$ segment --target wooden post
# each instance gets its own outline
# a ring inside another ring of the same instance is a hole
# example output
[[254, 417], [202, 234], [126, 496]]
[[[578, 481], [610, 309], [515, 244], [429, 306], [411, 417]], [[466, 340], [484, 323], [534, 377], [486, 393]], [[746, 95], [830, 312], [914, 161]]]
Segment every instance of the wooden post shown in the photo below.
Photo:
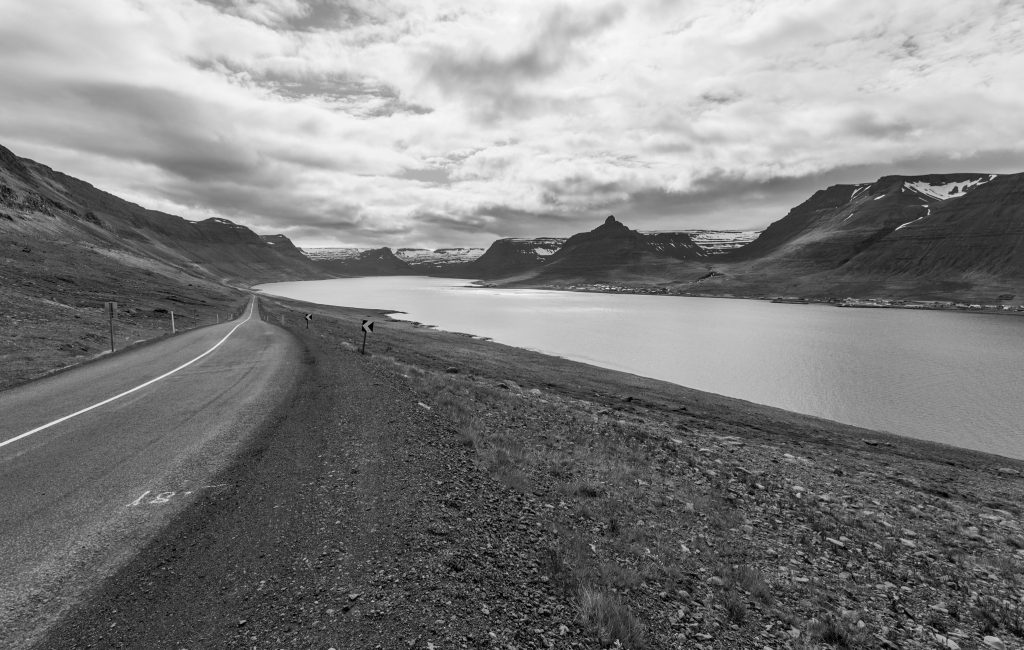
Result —
[[361, 354], [365, 354], [365, 346], [367, 337], [367, 333], [364, 328], [363, 335], [364, 333], [362, 346], [361, 350]]
[[115, 352], [114, 331], [114, 318], [117, 308], [117, 303], [110, 301], [105, 303], [105, 309], [108, 311], [110, 344], [111, 352]]

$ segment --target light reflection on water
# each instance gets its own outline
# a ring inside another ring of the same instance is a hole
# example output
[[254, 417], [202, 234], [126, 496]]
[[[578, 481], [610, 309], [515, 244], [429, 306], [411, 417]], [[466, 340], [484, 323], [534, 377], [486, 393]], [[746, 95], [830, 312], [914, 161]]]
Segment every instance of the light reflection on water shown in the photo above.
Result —
[[403, 311], [394, 317], [494, 339], [499, 342], [856, 425], [1022, 458], [1024, 454], [1024, 317], [883, 309], [843, 309], [822, 305], [775, 304], [763, 301], [474, 288], [465, 280], [411, 277], [377, 277], [261, 285], [265, 292], [315, 303]]

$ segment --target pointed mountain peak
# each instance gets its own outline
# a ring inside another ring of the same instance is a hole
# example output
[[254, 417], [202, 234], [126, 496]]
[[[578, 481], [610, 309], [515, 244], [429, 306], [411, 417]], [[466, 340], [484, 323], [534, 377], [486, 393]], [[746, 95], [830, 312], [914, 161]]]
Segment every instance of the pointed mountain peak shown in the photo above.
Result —
[[629, 228], [619, 221], [612, 215], [609, 215], [601, 225], [590, 232], [604, 236], [620, 236], [624, 234], [632, 232]]

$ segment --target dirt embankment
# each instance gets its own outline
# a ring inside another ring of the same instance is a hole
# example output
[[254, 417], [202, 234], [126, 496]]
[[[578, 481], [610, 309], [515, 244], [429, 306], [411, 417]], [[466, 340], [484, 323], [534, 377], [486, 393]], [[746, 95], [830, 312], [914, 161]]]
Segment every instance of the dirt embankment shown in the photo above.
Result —
[[[365, 356], [359, 354], [359, 321], [367, 312], [263, 299], [265, 317], [287, 325], [308, 348], [307, 377], [284, 410], [221, 479], [230, 489], [204, 496], [124, 570], [102, 586], [41, 647], [586, 648], [616, 645], [629, 648], [1020, 647], [1024, 642], [1024, 537], [1021, 530], [1022, 464], [990, 456], [887, 436], [447, 333], [379, 319]], [[304, 310], [315, 313], [310, 330], [298, 318]]]

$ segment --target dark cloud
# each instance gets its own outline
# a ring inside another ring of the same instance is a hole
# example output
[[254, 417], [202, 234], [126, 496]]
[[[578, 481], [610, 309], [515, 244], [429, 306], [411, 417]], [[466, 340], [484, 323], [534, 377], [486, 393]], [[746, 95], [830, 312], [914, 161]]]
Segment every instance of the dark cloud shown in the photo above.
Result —
[[916, 126], [908, 119], [897, 117], [883, 117], [876, 112], [868, 109], [858, 111], [843, 121], [840, 127], [848, 133], [871, 138], [905, 138], [911, 135]]
[[535, 105], [539, 98], [531, 95], [518, 87], [521, 83], [553, 76], [574, 60], [574, 48], [578, 42], [609, 27], [624, 14], [622, 6], [612, 6], [593, 12], [573, 12], [561, 6], [544, 16], [542, 26], [524, 47], [506, 56], [485, 50], [467, 50], [454, 47], [442, 47], [429, 55], [428, 74], [447, 94], [468, 95], [488, 102], [492, 112], [520, 112]]
[[163, 188], [162, 195], [169, 200], [186, 207], [212, 209], [220, 213], [249, 222], [254, 221], [270, 225], [274, 229], [281, 229], [291, 225], [334, 227], [345, 229], [363, 228], [370, 225], [364, 207], [356, 202], [337, 197], [315, 200], [308, 198], [298, 202], [293, 194], [283, 190], [290, 179], [283, 177], [278, 182], [265, 184], [216, 181], [170, 183]]
[[432, 112], [431, 108], [403, 100], [395, 88], [371, 76], [339, 73], [319, 73], [302, 70], [289, 74], [277, 72], [253, 71], [226, 58], [214, 60], [192, 59], [191, 64], [198, 69], [224, 75], [228, 78], [243, 78], [245, 84], [253, 84], [266, 89], [287, 100], [313, 99], [330, 105], [350, 114], [361, 117], [388, 117], [399, 113], [428, 114]]
[[[197, 180], [211, 178], [251, 178], [259, 172], [261, 158], [232, 132], [211, 127], [221, 122], [211, 113], [211, 108], [184, 94], [164, 88], [100, 82], [69, 83], [62, 89], [65, 101], [78, 108], [82, 127], [69, 134], [82, 148], [111, 157], [129, 159], [151, 164], [183, 178]], [[98, 136], [96, 131], [105, 131], [104, 135]]]
[[405, 169], [396, 176], [400, 178], [435, 184], [449, 184], [451, 180], [448, 170], [442, 168], [430, 167], [432, 168], [410, 169]]
[[906, 55], [912, 57], [917, 55], [920, 49], [920, 47], [913, 36], [908, 36], [901, 44], [901, 48]]
[[[376, 24], [393, 15], [392, 10], [384, 4], [370, 1], [318, 0], [304, 0], [293, 2], [281, 2], [280, 5], [287, 11], [273, 11], [272, 4], [252, 0], [196, 0], [201, 3], [215, 8], [223, 13], [259, 23], [301, 32], [342, 29], [369, 24]], [[264, 8], [266, 4], [271, 4], [271, 8]]]

